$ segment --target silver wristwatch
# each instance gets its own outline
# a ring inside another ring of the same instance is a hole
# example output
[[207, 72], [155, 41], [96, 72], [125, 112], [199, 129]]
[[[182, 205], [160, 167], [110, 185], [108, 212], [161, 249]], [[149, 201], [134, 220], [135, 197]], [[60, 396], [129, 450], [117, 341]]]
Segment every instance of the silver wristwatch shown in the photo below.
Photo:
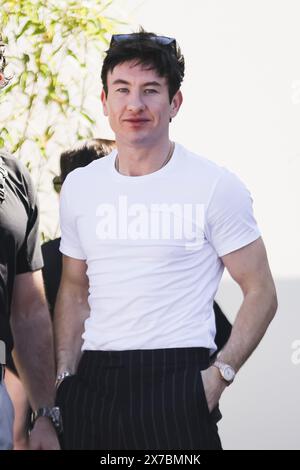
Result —
[[33, 428], [36, 421], [39, 417], [45, 417], [49, 418], [58, 434], [62, 433], [63, 429], [62, 424], [62, 420], [59, 407], [55, 406], [56, 407], [42, 407], [35, 411], [31, 413], [31, 429]]
[[226, 383], [226, 385], [230, 385], [233, 381], [235, 377], [236, 373], [234, 369], [229, 365], [221, 361], [217, 360], [211, 365], [213, 366], [217, 368], [218, 368], [222, 378]]

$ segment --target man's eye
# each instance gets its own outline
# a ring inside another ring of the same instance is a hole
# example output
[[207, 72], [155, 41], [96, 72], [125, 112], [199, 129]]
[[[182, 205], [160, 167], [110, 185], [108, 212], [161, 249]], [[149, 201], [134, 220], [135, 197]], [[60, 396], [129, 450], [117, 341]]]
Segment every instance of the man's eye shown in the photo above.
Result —
[[157, 90], [155, 89], [146, 89], [144, 90], [145, 94], [153, 94], [157, 93]]
[[126, 88], [120, 88], [116, 90], [117, 92], [124, 93], [128, 92], [128, 89]]

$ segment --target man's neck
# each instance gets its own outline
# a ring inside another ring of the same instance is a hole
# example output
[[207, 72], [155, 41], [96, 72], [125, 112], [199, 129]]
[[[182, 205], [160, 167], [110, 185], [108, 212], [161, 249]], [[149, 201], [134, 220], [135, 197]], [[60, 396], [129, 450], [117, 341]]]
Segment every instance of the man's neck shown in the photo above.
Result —
[[127, 176], [143, 176], [157, 171], [165, 165], [170, 156], [170, 152], [172, 149], [172, 142], [167, 138], [163, 143], [157, 144], [150, 147], [142, 146], [133, 146], [121, 144], [117, 142], [117, 146], [118, 152], [116, 162], [116, 167], [119, 172], [120, 173]]

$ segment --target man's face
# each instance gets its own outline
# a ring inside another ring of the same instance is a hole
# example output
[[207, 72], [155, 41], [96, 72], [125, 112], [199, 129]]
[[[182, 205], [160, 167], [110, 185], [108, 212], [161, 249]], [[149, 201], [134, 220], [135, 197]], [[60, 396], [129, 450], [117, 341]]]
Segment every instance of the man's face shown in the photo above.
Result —
[[135, 61], [130, 61], [116, 66], [107, 76], [108, 95], [102, 92], [101, 98], [103, 105], [104, 114], [109, 117], [110, 125], [116, 136], [116, 140], [131, 145], [149, 145], [157, 143], [168, 137], [169, 124], [170, 118], [175, 117], [180, 107], [182, 100], [182, 96], [180, 91], [177, 92], [170, 103], [169, 98], [168, 87], [166, 78], [160, 77], [154, 69], [148, 70], [142, 65], [135, 65]]

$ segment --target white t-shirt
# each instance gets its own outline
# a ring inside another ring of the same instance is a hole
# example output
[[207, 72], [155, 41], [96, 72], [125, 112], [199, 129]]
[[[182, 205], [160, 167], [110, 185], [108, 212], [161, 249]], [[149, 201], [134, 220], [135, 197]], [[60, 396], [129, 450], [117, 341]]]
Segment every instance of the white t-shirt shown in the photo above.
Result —
[[121, 350], [202, 347], [215, 351], [215, 321], [213, 309], [213, 302], [224, 268], [221, 257], [254, 241], [261, 236], [252, 213], [252, 200], [248, 191], [238, 178], [228, 171], [176, 144], [173, 157], [164, 167], [153, 173], [137, 177], [121, 175], [115, 168], [116, 149], [109, 155], [69, 174], [62, 188], [60, 214], [62, 236], [60, 249], [63, 254], [78, 259], [86, 260], [89, 283], [89, 297], [90, 315], [85, 322], [83, 350]]

